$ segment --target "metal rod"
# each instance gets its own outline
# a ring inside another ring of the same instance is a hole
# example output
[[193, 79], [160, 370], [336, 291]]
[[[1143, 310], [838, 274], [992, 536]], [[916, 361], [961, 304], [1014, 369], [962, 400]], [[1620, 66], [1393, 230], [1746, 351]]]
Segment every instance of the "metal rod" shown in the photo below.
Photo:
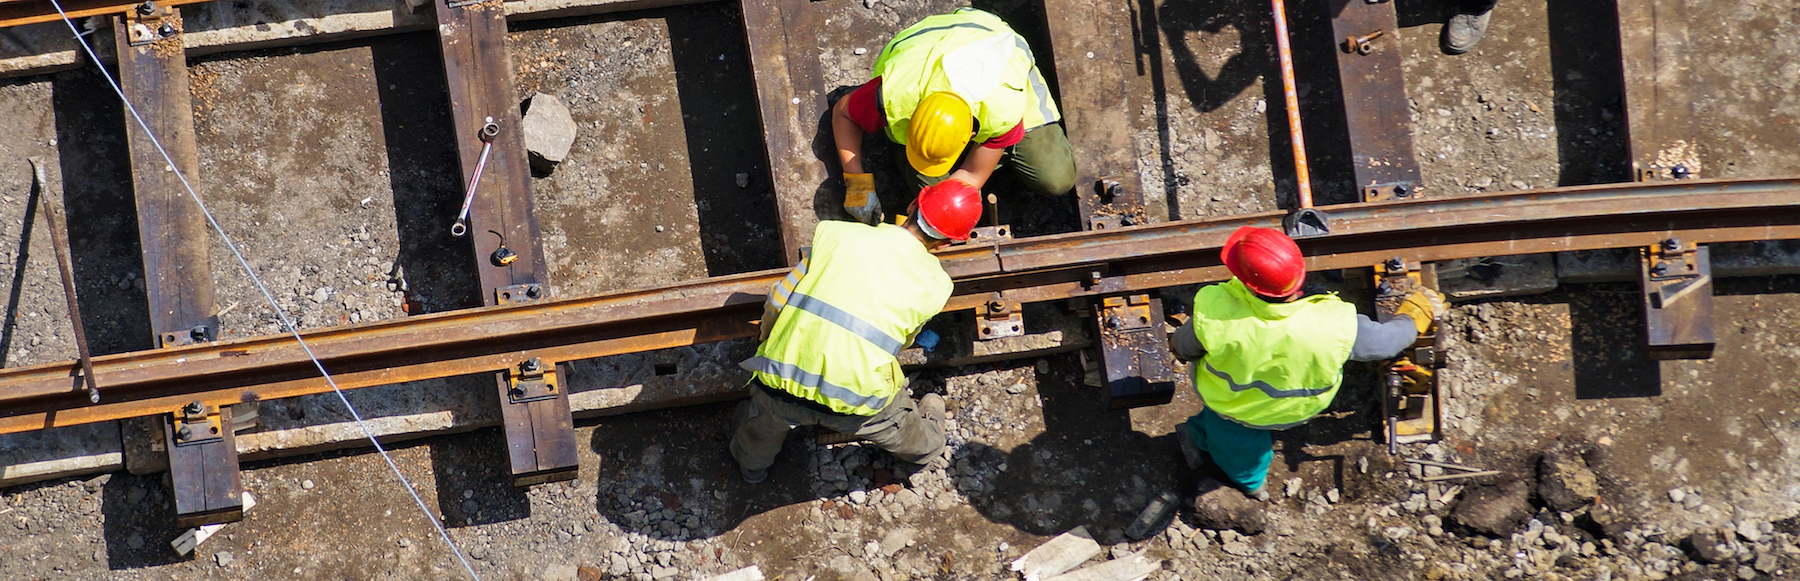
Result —
[[1289, 135], [1292, 146], [1298, 193], [1299, 209], [1311, 208], [1313, 203], [1300, 114], [1285, 12], [1284, 0], [1272, 0], [1274, 26], [1289, 129]]
[[1484, 469], [1460, 465], [1413, 458], [1403, 458], [1403, 462], [1415, 464], [1466, 471], [1480, 471]]
[[1484, 470], [1476, 472], [1465, 472], [1424, 477], [1420, 480], [1427, 482], [1433, 482], [1498, 475], [1502, 473], [1497, 470]]
[[69, 242], [63, 219], [63, 208], [60, 202], [53, 200], [55, 196], [50, 192], [42, 160], [33, 156], [29, 161], [33, 171], [33, 195], [37, 196], [48, 226], [68, 307], [82, 375], [90, 403], [100, 403], [100, 394], [93, 368], [80, 312], [70, 258]]

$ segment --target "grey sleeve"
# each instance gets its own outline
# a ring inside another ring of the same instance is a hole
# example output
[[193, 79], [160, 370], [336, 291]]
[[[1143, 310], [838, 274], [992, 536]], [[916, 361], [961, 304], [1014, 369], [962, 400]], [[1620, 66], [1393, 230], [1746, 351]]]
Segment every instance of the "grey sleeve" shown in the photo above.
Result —
[[1409, 316], [1397, 316], [1384, 323], [1376, 323], [1365, 315], [1357, 314], [1357, 331], [1350, 359], [1357, 361], [1380, 361], [1393, 358], [1417, 340], [1418, 336], [1416, 326]]
[[1200, 342], [1193, 328], [1193, 319], [1191, 318], [1177, 330], [1171, 340], [1171, 350], [1180, 358], [1185, 361], [1194, 361], [1199, 359], [1205, 352], [1204, 346]]

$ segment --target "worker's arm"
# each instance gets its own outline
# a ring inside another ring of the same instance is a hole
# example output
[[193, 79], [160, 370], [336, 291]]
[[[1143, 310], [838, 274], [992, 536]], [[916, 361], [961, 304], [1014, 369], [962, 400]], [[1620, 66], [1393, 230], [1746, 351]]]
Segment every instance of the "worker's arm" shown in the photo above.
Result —
[[948, 178], [953, 179], [958, 179], [979, 189], [993, 173], [1004, 153], [1004, 149], [995, 149], [983, 146], [974, 148], [968, 153], [963, 162]]
[[1191, 316], [1175, 333], [1171, 340], [1171, 349], [1175, 355], [1183, 361], [1196, 361], [1205, 354], [1205, 350], [1198, 338], [1193, 327], [1194, 322]]
[[1377, 323], [1365, 315], [1357, 314], [1357, 332], [1352, 348], [1350, 359], [1357, 361], [1381, 361], [1394, 358], [1415, 342], [1418, 336], [1416, 326], [1410, 315], [1398, 315], [1383, 323]]
[[843, 174], [858, 174], [867, 173], [863, 167], [860, 151], [861, 151], [864, 131], [851, 117], [849, 113], [850, 95], [837, 100], [833, 107], [832, 122], [833, 135]]
[[806, 274], [811, 253], [806, 249], [802, 249], [802, 259], [790, 271], [786, 277], [772, 286], [766, 298], [764, 311], [759, 326], [759, 342], [767, 339], [781, 311], [786, 305], [792, 293], [800, 281]]

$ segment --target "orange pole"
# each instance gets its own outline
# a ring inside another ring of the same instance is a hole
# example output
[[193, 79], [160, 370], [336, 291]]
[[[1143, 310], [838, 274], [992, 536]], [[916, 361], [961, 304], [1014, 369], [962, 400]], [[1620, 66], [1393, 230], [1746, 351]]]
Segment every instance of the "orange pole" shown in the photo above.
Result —
[[1309, 173], [1307, 163], [1291, 54], [1285, 17], [1285, 6], [1283, 0], [1272, 0], [1273, 8], [1273, 18], [1288, 121], [1290, 139], [1292, 146], [1300, 209], [1312, 208], [1312, 196]]

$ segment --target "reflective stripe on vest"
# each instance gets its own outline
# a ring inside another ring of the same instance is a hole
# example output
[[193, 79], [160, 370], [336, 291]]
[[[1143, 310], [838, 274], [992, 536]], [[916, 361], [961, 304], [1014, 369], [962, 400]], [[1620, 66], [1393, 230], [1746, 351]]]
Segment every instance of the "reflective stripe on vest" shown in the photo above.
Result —
[[1195, 390], [1209, 409], [1239, 424], [1261, 429], [1282, 429], [1300, 424], [1329, 407], [1338, 389], [1356, 334], [1356, 308], [1332, 295], [1314, 295], [1287, 303], [1270, 303], [1256, 297], [1236, 279], [1203, 288], [1194, 296], [1193, 331], [1206, 353], [1195, 367]]
[[1060, 120], [1053, 98], [1026, 40], [993, 14], [967, 7], [952, 13], [931, 16], [898, 33], [877, 58], [872, 73], [883, 79], [879, 98], [889, 140], [905, 144], [910, 121], [919, 101], [931, 93], [943, 91], [955, 92], [967, 102], [978, 125], [972, 142], [982, 142], [1004, 134], [1021, 124], [1026, 131]]
[[795, 291], [790, 296], [787, 304], [818, 316], [839, 326], [859, 336], [892, 355], [897, 356], [903, 348], [904, 344], [873, 325], [828, 303]]
[[1330, 392], [1334, 388], [1304, 389], [1289, 390], [1276, 388], [1264, 381], [1254, 380], [1249, 384], [1240, 384], [1236, 382], [1227, 374], [1214, 368], [1210, 362], [1203, 361], [1205, 369], [1210, 373], [1225, 381], [1233, 392], [1239, 392], [1257, 388], [1270, 398], [1307, 397], [1319, 395]]
[[744, 362], [742, 366], [750, 370], [771, 374], [817, 390], [823, 395], [856, 407], [866, 407], [879, 410], [886, 407], [889, 397], [859, 394], [847, 388], [825, 381], [821, 375], [804, 370], [795, 365], [779, 362], [760, 356], [756, 356]]

